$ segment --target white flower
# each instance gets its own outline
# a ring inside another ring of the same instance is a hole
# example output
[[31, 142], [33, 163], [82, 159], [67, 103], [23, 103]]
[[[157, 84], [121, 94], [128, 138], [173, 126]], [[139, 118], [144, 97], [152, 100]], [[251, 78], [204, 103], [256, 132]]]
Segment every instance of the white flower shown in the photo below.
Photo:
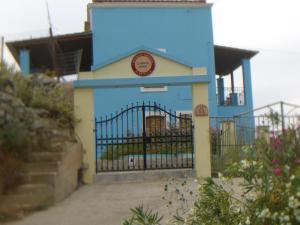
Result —
[[242, 169], [248, 169], [251, 165], [251, 163], [247, 160], [243, 160], [242, 159], [241, 164]]
[[245, 221], [246, 225], [250, 225], [251, 223], [249, 217], [247, 217], [246, 222]]
[[285, 215], [283, 219], [285, 219], [283, 220], [288, 222], [290, 219], [289, 215]]
[[269, 218], [271, 216], [270, 212], [268, 208], [266, 208], [259, 214], [259, 218]]
[[289, 178], [292, 180], [296, 179], [295, 178], [295, 175], [293, 175]]
[[276, 212], [272, 215], [272, 219], [275, 220], [276, 220], [278, 216], [278, 212]]
[[285, 165], [285, 169], [290, 170], [290, 167], [287, 165]]
[[300, 203], [298, 199], [297, 200], [294, 196], [290, 196], [292, 197], [289, 197], [289, 201], [288, 206], [291, 208], [295, 209], [299, 207], [300, 205]]

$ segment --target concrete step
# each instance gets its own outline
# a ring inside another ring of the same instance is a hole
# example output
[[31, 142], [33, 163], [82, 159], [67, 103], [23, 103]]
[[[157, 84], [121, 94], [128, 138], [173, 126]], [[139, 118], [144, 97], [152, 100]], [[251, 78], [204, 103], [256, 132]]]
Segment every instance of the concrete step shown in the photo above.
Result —
[[166, 169], [164, 170], [149, 170], [137, 171], [115, 172], [106, 172], [98, 173], [95, 177], [95, 182], [98, 182], [102, 184], [116, 183], [121, 182], [119, 183], [128, 182], [138, 182], [149, 181], [166, 180], [166, 181], [171, 178], [184, 178], [186, 177], [195, 178], [196, 176], [195, 170], [191, 169]]
[[31, 161], [34, 162], [50, 162], [61, 161], [63, 159], [64, 153], [65, 152], [33, 152], [31, 155]]
[[21, 176], [21, 183], [24, 184], [45, 184], [50, 185], [53, 187], [55, 187], [56, 178], [57, 174], [56, 172], [26, 172], [28, 173], [23, 173]]
[[60, 162], [52, 161], [46, 162], [48, 161], [43, 161], [45, 162], [34, 162], [26, 163], [24, 168], [26, 172], [57, 172], [59, 168]]

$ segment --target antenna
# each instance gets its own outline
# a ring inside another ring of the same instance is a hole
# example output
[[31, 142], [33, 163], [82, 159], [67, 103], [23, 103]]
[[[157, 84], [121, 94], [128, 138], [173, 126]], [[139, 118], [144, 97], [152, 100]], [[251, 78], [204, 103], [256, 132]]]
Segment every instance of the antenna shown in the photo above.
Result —
[[51, 19], [49, 7], [48, 1], [46, 0], [46, 5], [48, 18], [49, 28], [49, 33], [50, 37], [53, 37], [53, 33]]
[[0, 51], [0, 68], [1, 70], [4, 64], [4, 36], [1, 36], [1, 40]]
[[52, 59], [53, 66], [56, 77], [57, 75], [57, 80], [59, 80], [59, 75], [60, 77], [58, 66], [57, 53], [56, 49], [57, 50], [56, 46], [58, 46], [58, 42], [57, 44], [53, 37], [53, 32], [50, 13], [48, 2], [47, 0], [46, 1], [47, 13], [48, 17], [49, 29], [49, 39], [50, 51]]

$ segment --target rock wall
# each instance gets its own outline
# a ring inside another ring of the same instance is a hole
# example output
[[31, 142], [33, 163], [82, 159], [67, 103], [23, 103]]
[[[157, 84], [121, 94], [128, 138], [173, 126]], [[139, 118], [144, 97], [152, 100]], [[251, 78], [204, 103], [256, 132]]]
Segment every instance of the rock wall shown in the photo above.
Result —
[[[49, 111], [44, 108], [37, 108], [29, 107], [17, 94], [18, 90], [18, 86], [11, 77], [3, 79], [0, 72], [0, 159], [7, 149], [7, 137], [1, 133], [6, 135], [7, 129], [14, 128], [12, 133], [16, 135], [9, 138], [16, 138], [15, 142], [25, 143], [13, 151], [20, 152], [26, 155], [23, 160], [24, 167], [20, 172], [20, 181], [16, 187], [1, 197], [0, 208], [0, 220], [1, 218], [1, 209], [7, 214], [11, 209], [11, 212], [16, 213], [15, 209], [22, 210], [22, 206], [26, 206], [26, 210], [38, 208], [45, 203], [45, 194], [47, 202], [51, 204], [62, 200], [72, 193], [78, 187], [80, 176], [79, 176], [82, 163], [82, 146], [75, 134], [71, 126], [61, 127], [59, 122]], [[72, 85], [68, 84], [60, 84], [53, 79], [41, 76], [26, 78], [31, 80], [31, 84], [38, 85], [46, 93], [59, 85], [63, 88], [64, 94], [63, 98], [69, 102], [73, 101]], [[0, 174], [0, 194], [3, 187]], [[35, 193], [41, 192], [40, 200]], [[17, 193], [18, 198], [11, 198]], [[19, 197], [24, 195], [21, 202]], [[27, 140], [17, 140], [22, 138]], [[16, 199], [14, 202], [10, 199]], [[17, 143], [10, 143], [13, 145]], [[14, 148], [19, 145], [15, 145]], [[1, 208], [1, 202], [3, 207]]]

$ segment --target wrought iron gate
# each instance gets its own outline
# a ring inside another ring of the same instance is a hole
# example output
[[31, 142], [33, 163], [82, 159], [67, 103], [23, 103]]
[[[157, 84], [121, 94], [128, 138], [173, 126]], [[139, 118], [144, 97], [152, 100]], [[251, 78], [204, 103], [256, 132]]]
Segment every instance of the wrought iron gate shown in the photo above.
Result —
[[176, 111], [168, 110], [159, 104], [153, 103], [139, 103], [128, 105], [117, 112], [108, 116], [97, 118], [95, 120], [96, 154], [96, 172], [136, 170], [161, 169], [192, 168], [194, 164], [193, 145], [193, 128], [191, 115], [183, 114], [176, 114]]

